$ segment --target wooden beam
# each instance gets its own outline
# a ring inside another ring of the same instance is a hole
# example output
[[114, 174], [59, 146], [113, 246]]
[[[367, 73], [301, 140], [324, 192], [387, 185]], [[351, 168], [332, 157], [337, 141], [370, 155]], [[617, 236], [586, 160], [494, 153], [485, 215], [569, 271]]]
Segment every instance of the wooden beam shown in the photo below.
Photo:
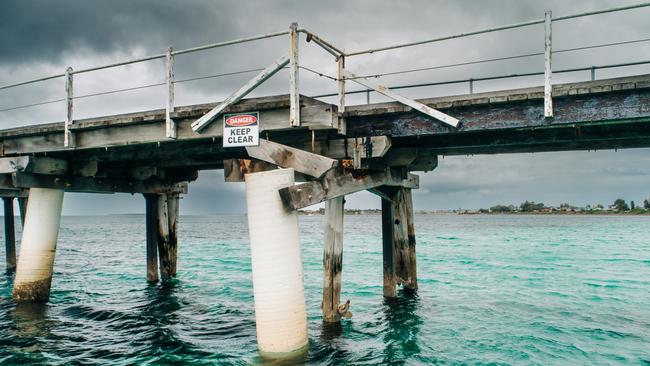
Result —
[[338, 122], [337, 129], [339, 134], [346, 135], [346, 125], [345, 118], [343, 115], [345, 112], [345, 78], [343, 72], [345, 69], [345, 56], [341, 55], [338, 59], [337, 63], [338, 69]]
[[245, 182], [245, 174], [253, 173], [275, 169], [277, 169], [277, 166], [257, 159], [227, 159], [223, 161], [224, 171], [224, 177], [226, 182]]
[[44, 157], [20, 156], [14, 157], [0, 158], [0, 174], [4, 174], [16, 172], [28, 172], [42, 174], [63, 174], [66, 172], [68, 164], [63, 160]]
[[198, 132], [202, 130], [230, 105], [238, 102], [258, 86], [264, 82], [288, 64], [290, 60], [288, 56], [283, 56], [266, 68], [257, 75], [238, 90], [227, 98], [217, 106], [195, 121], [191, 126], [193, 131]]
[[[388, 136], [369, 136], [371, 137], [325, 140], [315, 140], [313, 144], [309, 142], [294, 145], [294, 147], [331, 158], [336, 159], [350, 158], [353, 154], [353, 148], [357, 145], [361, 145], [362, 149], [361, 158], [375, 158], [382, 157], [390, 151], [391, 147], [391, 138]], [[365, 143], [367, 138], [371, 139], [369, 144]]]
[[179, 195], [174, 193], [162, 194], [158, 195], [157, 208], [158, 208], [157, 221], [158, 234], [157, 243], [160, 267], [160, 276], [163, 281], [168, 281], [176, 276], [177, 258], [177, 249], [178, 239], [177, 235], [178, 217], [178, 207]]
[[250, 157], [264, 161], [278, 166], [284, 168], [292, 168], [296, 171], [314, 177], [321, 177], [329, 170], [338, 165], [338, 161], [333, 159], [288, 146], [262, 139], [259, 146], [252, 146], [246, 147], [247, 152]]
[[382, 251], [383, 273], [383, 293], [384, 297], [393, 298], [397, 296], [397, 277], [395, 271], [395, 248], [393, 244], [394, 230], [394, 213], [392, 207], [392, 202], [383, 198], [381, 199], [382, 217]]
[[158, 282], [158, 264], [157, 251], [158, 229], [158, 202], [159, 194], [144, 194], [145, 204], [146, 251], [147, 277], [148, 283], [153, 283]]
[[369, 172], [365, 171], [345, 171], [334, 169], [326, 174], [323, 178], [305, 183], [284, 188], [279, 191], [285, 207], [289, 210], [295, 210], [313, 205], [327, 200], [383, 185], [394, 186], [402, 186], [410, 188], [417, 188], [419, 184], [418, 176], [408, 173], [405, 177], [401, 172], [391, 169], [380, 171]]
[[16, 268], [16, 259], [15, 236], [14, 211], [14, 197], [2, 197], [4, 205], [4, 226], [5, 242], [6, 264], [6, 271], [10, 273], [14, 272]]
[[70, 192], [111, 193], [166, 193], [170, 192], [179, 193], [187, 193], [187, 182], [180, 182], [168, 180], [147, 180], [145, 181], [109, 178], [69, 176], [61, 176], [40, 174], [24, 173], [19, 172], [12, 174], [12, 181], [11, 186], [7, 186], [5, 181], [3, 188], [46, 188], [61, 189]]
[[452, 127], [457, 128], [460, 122], [459, 120], [426, 105], [411, 99], [405, 97], [382, 85], [373, 82], [366, 78], [360, 77], [347, 70], [343, 70], [343, 76], [359, 84], [373, 89], [379, 93], [384, 95], [416, 110], [432, 117]]
[[323, 276], [323, 299], [322, 303], [323, 319], [326, 322], [338, 322], [340, 319], [339, 309], [340, 299], [343, 247], [344, 196], [340, 196], [326, 201], [325, 208], [326, 221], [324, 235]]
[[417, 277], [416, 243], [415, 232], [414, 212], [412, 196], [412, 189], [402, 189], [403, 193], [404, 205], [406, 213], [407, 238], [407, 245], [408, 249], [407, 252], [408, 262], [405, 263], [406, 268], [402, 271], [407, 274], [403, 279], [403, 284], [405, 287], [413, 290], [418, 288]]
[[29, 190], [21, 190], [25, 193], [25, 197], [18, 197], [18, 202], [20, 214], [21, 222], [21, 227], [24, 228], [26, 216], [27, 208], [28, 196]]
[[290, 55], [289, 66], [290, 96], [289, 125], [293, 127], [300, 127], [300, 106], [299, 83], [299, 56], [298, 52], [299, 44], [299, 39], [298, 24], [294, 22], [290, 27]]

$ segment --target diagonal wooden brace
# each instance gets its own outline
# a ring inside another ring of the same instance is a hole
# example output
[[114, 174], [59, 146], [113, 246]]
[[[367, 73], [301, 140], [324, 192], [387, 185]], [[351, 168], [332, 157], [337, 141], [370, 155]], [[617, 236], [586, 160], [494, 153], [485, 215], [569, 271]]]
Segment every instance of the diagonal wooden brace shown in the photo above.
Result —
[[272, 76], [288, 64], [290, 60], [288, 56], [283, 56], [272, 64], [266, 68], [237, 91], [224, 100], [224, 101], [197, 120], [190, 125], [194, 131], [199, 132], [203, 129], [229, 106], [238, 102], [258, 86], [263, 83]]
[[338, 161], [327, 157], [266, 140], [260, 140], [260, 145], [246, 147], [247, 152], [250, 157], [264, 161], [278, 166], [284, 168], [292, 168], [297, 172], [319, 178], [332, 168], [338, 166]]
[[346, 78], [351, 80], [361, 85], [372, 89], [386, 96], [410, 107], [420, 112], [430, 116], [442, 122], [455, 128], [457, 128], [460, 122], [459, 120], [426, 105], [403, 96], [382, 85], [373, 82], [366, 78], [360, 77], [344, 69], [341, 74]]

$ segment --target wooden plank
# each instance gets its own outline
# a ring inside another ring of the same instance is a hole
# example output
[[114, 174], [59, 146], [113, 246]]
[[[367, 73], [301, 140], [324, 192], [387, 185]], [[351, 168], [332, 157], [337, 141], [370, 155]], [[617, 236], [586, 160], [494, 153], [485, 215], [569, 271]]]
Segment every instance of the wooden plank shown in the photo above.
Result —
[[0, 158], [0, 174], [4, 174], [11, 173], [18, 171], [22, 171], [30, 165], [32, 161], [32, 158], [28, 156], [18, 156], [20, 157]]
[[341, 315], [339, 311], [341, 284], [343, 245], [344, 205], [344, 197], [340, 196], [325, 202], [325, 218], [323, 268], [323, 299], [322, 303], [323, 319], [326, 322], [339, 322]]
[[149, 180], [143, 181], [127, 179], [102, 178], [98, 177], [61, 176], [41, 174], [23, 173], [19, 172], [12, 174], [12, 181], [11, 185], [3, 184], [3, 188], [34, 188], [32, 187], [61, 189], [70, 192], [111, 193], [165, 193], [169, 192], [182, 193], [187, 193], [187, 182], [179, 182], [168, 180]]
[[289, 57], [283, 56], [266, 68], [257, 75], [238, 90], [227, 98], [216, 107], [194, 122], [191, 125], [193, 131], [200, 132], [221, 113], [230, 105], [238, 102], [258, 86], [264, 82], [280, 70], [290, 62]]
[[332, 168], [338, 165], [338, 161], [333, 159], [291, 147], [266, 140], [260, 138], [260, 145], [246, 147], [247, 152], [250, 157], [264, 161], [278, 166], [284, 168], [292, 168], [296, 171], [314, 177], [321, 177]]
[[[362, 142], [361, 158], [373, 158], [382, 157], [388, 153], [391, 148], [391, 138], [388, 136], [370, 136], [372, 137], [325, 140], [315, 140], [313, 144], [309, 142], [294, 145], [294, 147], [320, 155], [326, 156], [335, 159], [349, 158], [353, 153], [353, 148], [358, 142]], [[370, 144], [362, 143], [368, 138], [370, 138]], [[371, 148], [368, 149], [368, 144]]]
[[403, 186], [411, 188], [417, 188], [419, 184], [419, 180], [417, 176], [409, 173], [405, 177], [401, 172], [390, 169], [384, 171], [364, 172], [357, 171], [353, 172], [348, 171], [332, 170], [327, 173], [323, 178], [302, 184], [284, 188], [279, 191], [285, 207], [289, 210], [295, 210], [313, 205], [327, 200], [383, 185], [394, 186]]
[[28, 190], [22, 189], [10, 189], [0, 188], [0, 197], [22, 198], [26, 198], [28, 195]]
[[64, 147], [74, 147], [75, 145], [71, 129], [73, 125], [73, 100], [74, 96], [73, 91], [73, 70], [71, 67], [67, 67], [65, 75], [66, 79], [66, 102], [67, 108], [66, 121], [64, 127]]
[[167, 282], [176, 276], [177, 250], [177, 235], [178, 213], [178, 194], [160, 194], [158, 198], [157, 232], [158, 234], [157, 243], [160, 267], [160, 276], [163, 281]]
[[165, 115], [166, 123], [166, 137], [173, 139], [177, 138], [176, 124], [171, 115], [174, 111], [174, 58], [173, 51], [172, 47], [168, 47], [166, 54], [166, 76], [167, 94]]
[[382, 250], [383, 272], [383, 296], [389, 298], [393, 298], [397, 296], [397, 277], [395, 271], [395, 247], [393, 243], [394, 233], [394, 215], [392, 202], [382, 198], [381, 200], [382, 216]]
[[420, 112], [430, 116], [446, 124], [456, 128], [460, 122], [459, 120], [426, 105], [411, 99], [405, 97], [380, 84], [377, 84], [365, 78], [356, 75], [347, 70], [343, 70], [343, 76], [361, 85], [371, 88], [379, 93], [408, 106]]
[[298, 52], [299, 44], [299, 39], [298, 24], [294, 22], [290, 27], [290, 48], [289, 69], [290, 95], [289, 124], [293, 127], [298, 127], [301, 125], [300, 116], [300, 106], [299, 83], [299, 56]]
[[3, 197], [4, 209], [4, 226], [5, 242], [6, 264], [6, 269], [7, 273], [11, 273], [15, 271], [16, 267], [16, 259], [15, 236], [14, 211], [14, 197]]
[[145, 217], [146, 239], [146, 253], [147, 275], [147, 281], [150, 283], [158, 282], [158, 261], [157, 254], [158, 224], [158, 194], [144, 194], [145, 202]]
[[223, 161], [224, 171], [224, 177], [226, 182], [245, 182], [245, 174], [260, 172], [275, 169], [277, 169], [277, 166], [266, 162], [255, 159], [227, 159]]
[[545, 47], [544, 58], [545, 62], [544, 85], [544, 114], [545, 118], [553, 118], [552, 85], [552, 12], [549, 10], [545, 12], [545, 44], [544, 42]]

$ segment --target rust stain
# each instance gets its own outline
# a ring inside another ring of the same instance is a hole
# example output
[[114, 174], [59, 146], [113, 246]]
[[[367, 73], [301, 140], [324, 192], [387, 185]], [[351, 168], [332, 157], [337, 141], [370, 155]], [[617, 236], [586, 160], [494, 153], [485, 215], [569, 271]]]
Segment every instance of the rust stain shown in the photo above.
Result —
[[13, 294], [12, 296], [14, 301], [45, 301], [49, 300], [50, 289], [51, 285], [51, 276], [45, 279], [27, 283], [22, 283], [14, 284]]

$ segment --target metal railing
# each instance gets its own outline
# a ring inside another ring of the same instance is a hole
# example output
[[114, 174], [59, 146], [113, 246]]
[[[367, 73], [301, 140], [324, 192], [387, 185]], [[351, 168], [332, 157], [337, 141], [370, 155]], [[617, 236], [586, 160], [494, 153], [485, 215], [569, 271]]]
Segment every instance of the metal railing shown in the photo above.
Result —
[[[260, 72], [259, 74], [227, 99], [228, 104], [221, 103], [216, 112], [239, 100], [281, 69], [290, 69], [290, 126], [300, 126], [299, 93], [298, 69], [302, 69], [337, 82], [338, 92], [314, 95], [315, 98], [338, 97], [339, 114], [345, 112], [345, 95], [365, 93], [369, 104], [371, 92], [377, 92], [411, 106], [444, 121], [445, 117], [453, 118], [420, 106], [415, 102], [391, 91], [394, 90], [429, 86], [468, 83], [470, 93], [473, 93], [474, 82], [519, 77], [544, 75], [545, 103], [545, 116], [549, 118], [553, 117], [552, 98], [552, 74], [585, 71], [591, 71], [591, 80], [595, 79], [595, 71], [600, 69], [650, 64], [650, 60], [557, 70], [552, 70], [552, 55], [559, 53], [645, 42], [650, 41], [648, 38], [576, 47], [553, 51], [552, 46], [551, 23], [577, 18], [641, 8], [650, 7], [650, 2], [553, 17], [550, 11], [546, 12], [544, 18], [472, 31], [468, 32], [368, 49], [346, 52], [318, 35], [298, 26], [293, 22], [289, 30], [258, 35], [179, 50], [174, 50], [170, 47], [163, 53], [87, 68], [75, 70], [70, 67], [63, 73], [0, 86], [0, 91], [59, 78], [66, 78], [66, 98], [45, 101], [0, 109], [1, 112], [66, 101], [67, 107], [67, 116], [65, 126], [65, 146], [73, 147], [73, 100], [148, 88], [166, 86], [166, 135], [170, 138], [176, 138], [176, 128], [172, 116], [174, 109], [174, 84], [226, 76]], [[363, 75], [352, 74], [345, 66], [346, 58], [383, 52], [506, 30], [526, 27], [540, 24], [544, 24], [545, 47], [543, 52], [538, 52], [410, 69]], [[267, 68], [259, 68], [200, 76], [177, 80], [174, 77], [174, 56], [283, 36], [289, 36], [289, 52], [286, 60], [282, 59]], [[544, 55], [545, 60], [544, 71], [481, 77], [424, 83], [399, 85], [388, 88], [374, 83], [368, 79], [445, 68], [517, 59]], [[166, 61], [165, 82], [99, 92], [75, 96], [73, 90], [74, 75], [154, 60], [162, 60]], [[305, 34], [307, 43], [312, 42], [334, 56], [338, 71], [335, 77], [299, 64], [298, 59], [298, 46], [300, 33]], [[346, 91], [346, 81], [350, 81], [366, 86], [363, 90]], [[344, 127], [340, 126], [340, 131], [344, 134]]]

